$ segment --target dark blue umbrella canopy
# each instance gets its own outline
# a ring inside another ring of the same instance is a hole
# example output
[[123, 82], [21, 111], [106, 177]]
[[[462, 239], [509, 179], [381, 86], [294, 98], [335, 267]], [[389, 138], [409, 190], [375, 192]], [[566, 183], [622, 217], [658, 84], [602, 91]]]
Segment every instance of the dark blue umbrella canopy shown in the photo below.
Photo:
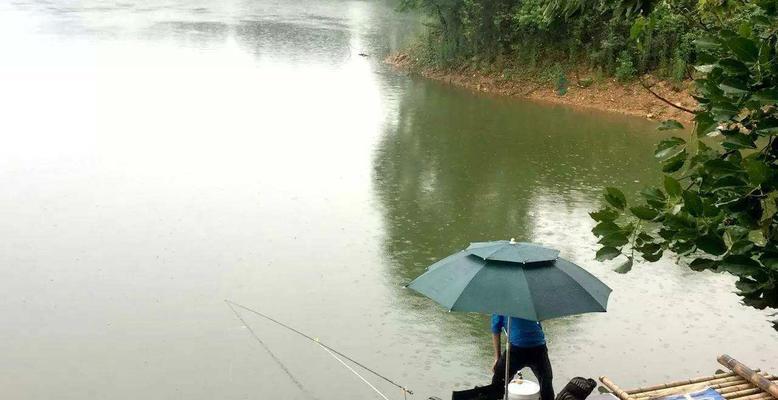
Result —
[[474, 312], [505, 315], [537, 321], [584, 313], [606, 311], [607, 304], [611, 289], [581, 267], [559, 257], [559, 251], [534, 244], [511, 241], [475, 242], [466, 249], [445, 258], [430, 266], [427, 271], [410, 283], [408, 287], [434, 300], [451, 311]]

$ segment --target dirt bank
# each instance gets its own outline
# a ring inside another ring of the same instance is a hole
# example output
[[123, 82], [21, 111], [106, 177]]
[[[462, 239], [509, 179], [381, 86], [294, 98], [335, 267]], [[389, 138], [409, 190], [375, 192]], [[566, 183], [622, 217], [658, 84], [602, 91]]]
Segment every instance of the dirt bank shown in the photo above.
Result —
[[[420, 74], [425, 77], [482, 92], [519, 97], [571, 106], [616, 112], [656, 120], [675, 119], [689, 124], [693, 115], [671, 106], [654, 96], [637, 81], [630, 83], [621, 83], [612, 78], [594, 79], [590, 72], [580, 73], [578, 77], [568, 77], [569, 81], [567, 93], [561, 96], [556, 93], [553, 83], [534, 80], [530, 77], [512, 77], [508, 79], [501, 74], [490, 74], [466, 68], [448, 70], [420, 67], [407, 54], [399, 53], [386, 57], [386, 62], [403, 71]], [[651, 84], [651, 90], [661, 97], [679, 106], [689, 109], [695, 108], [696, 104], [689, 91], [692, 82], [685, 82], [675, 88], [663, 81], [657, 81], [649, 76], [643, 76], [642, 81]], [[592, 82], [587, 86], [577, 84], [586, 81]]]

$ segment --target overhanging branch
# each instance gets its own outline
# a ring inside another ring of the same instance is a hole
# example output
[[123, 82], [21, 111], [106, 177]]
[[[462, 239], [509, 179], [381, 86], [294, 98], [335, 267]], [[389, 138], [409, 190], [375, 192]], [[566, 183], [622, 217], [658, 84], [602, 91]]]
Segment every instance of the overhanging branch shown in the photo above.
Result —
[[660, 100], [669, 105], [675, 108], [691, 114], [697, 114], [692, 110], [687, 108], [676, 104], [666, 99], [658, 94], [652, 90], [650, 86], [645, 83], [642, 78], [639, 78], [642, 87], [645, 89], [655, 97]]

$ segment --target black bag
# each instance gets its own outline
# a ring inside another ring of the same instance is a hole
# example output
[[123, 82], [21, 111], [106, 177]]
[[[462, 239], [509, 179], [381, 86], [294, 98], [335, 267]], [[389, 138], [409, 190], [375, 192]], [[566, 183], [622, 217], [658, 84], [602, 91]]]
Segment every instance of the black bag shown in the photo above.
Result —
[[592, 392], [596, 388], [597, 384], [595, 380], [581, 377], [575, 377], [559, 392], [555, 399], [556, 400], [585, 400]]

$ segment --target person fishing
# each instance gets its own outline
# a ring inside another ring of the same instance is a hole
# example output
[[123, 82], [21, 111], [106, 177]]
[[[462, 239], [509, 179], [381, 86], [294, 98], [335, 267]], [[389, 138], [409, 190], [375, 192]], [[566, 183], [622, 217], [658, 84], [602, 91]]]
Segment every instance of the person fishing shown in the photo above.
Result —
[[[553, 375], [544, 333], [540, 323], [519, 318], [511, 317], [510, 324], [510, 332], [505, 333], [510, 343], [510, 361], [509, 376], [513, 377], [521, 368], [530, 367], [539, 382], [541, 400], [554, 400]], [[505, 389], [505, 365], [506, 355], [501, 344], [501, 334], [508, 324], [506, 317], [494, 314], [491, 319], [491, 330], [493, 334], [493, 343], [495, 359], [493, 369], [492, 387], [503, 397]]]

